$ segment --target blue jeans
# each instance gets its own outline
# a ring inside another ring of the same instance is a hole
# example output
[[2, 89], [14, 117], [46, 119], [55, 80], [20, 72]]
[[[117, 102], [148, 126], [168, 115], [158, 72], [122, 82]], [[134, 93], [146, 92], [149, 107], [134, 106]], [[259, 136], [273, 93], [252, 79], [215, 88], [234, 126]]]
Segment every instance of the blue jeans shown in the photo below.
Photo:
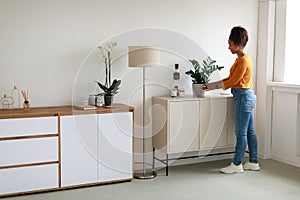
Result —
[[233, 88], [232, 87], [231, 91], [233, 95], [235, 103], [234, 111], [235, 123], [236, 144], [235, 155], [233, 162], [235, 165], [239, 165], [243, 162], [245, 151], [248, 144], [249, 156], [249, 162], [258, 163], [258, 144], [256, 134], [254, 130], [253, 114], [253, 110], [255, 106], [256, 102], [256, 97], [251, 89]]

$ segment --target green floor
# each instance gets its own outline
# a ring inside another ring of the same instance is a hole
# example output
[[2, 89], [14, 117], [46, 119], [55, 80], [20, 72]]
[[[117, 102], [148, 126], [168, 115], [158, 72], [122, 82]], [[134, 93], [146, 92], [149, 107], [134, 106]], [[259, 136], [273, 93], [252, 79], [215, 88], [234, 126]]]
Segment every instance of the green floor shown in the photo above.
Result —
[[239, 200], [281, 200], [285, 199], [290, 200], [300, 200], [300, 168], [295, 167], [271, 160], [260, 160], [262, 170], [258, 172], [250, 171], [246, 171], [241, 174], [237, 174], [229, 175], [220, 173], [218, 170], [231, 162], [228, 160], [222, 160], [196, 164], [185, 165], [170, 167], [169, 176], [165, 176], [164, 171], [159, 171], [158, 175], [155, 179], [147, 180], [134, 180], [129, 182], [73, 189], [68, 190], [4, 198], [2, 200], [81, 200], [145, 200], [149, 199], [153, 200], [191, 200], [195, 199], [200, 200]]

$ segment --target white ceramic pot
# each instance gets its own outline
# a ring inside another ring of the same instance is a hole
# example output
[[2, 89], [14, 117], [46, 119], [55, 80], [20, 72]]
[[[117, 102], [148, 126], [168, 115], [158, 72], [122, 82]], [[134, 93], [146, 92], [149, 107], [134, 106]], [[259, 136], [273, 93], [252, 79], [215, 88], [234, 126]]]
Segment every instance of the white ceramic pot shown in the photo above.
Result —
[[193, 95], [197, 97], [205, 97], [205, 90], [202, 89], [203, 84], [192, 84], [193, 91]]

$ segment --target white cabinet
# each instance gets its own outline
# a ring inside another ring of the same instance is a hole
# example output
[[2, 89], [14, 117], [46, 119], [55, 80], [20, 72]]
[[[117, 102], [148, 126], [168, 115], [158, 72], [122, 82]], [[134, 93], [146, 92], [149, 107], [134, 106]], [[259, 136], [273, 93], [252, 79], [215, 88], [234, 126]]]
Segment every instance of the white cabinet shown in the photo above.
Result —
[[193, 151], [199, 149], [199, 112], [197, 112], [199, 109], [199, 101], [183, 101], [181, 102], [169, 102], [169, 116], [168, 127], [169, 131], [168, 138], [168, 151], [172, 153], [181, 152]]
[[116, 113], [102, 114], [98, 115], [98, 182], [109, 181], [127, 179], [131, 179], [133, 176], [133, 161], [132, 157], [133, 145], [132, 141], [133, 139], [133, 124], [132, 122], [133, 118], [133, 114], [128, 112], [122, 113]]
[[228, 110], [227, 103], [227, 99], [203, 99], [200, 103], [200, 149], [209, 149], [219, 147], [224, 147], [228, 145], [227, 140], [227, 114]]
[[132, 157], [133, 147], [132, 149], [133, 116], [132, 112], [122, 112], [118, 113], [96, 114], [83, 115], [62, 116], [60, 121], [61, 125], [61, 165], [62, 187], [82, 184], [131, 179], [132, 177], [132, 168], [133, 164]]
[[152, 144], [157, 149], [162, 149], [168, 153], [181, 153], [191, 151], [195, 151], [225, 147], [231, 147], [234, 145], [233, 104], [232, 96], [217, 96], [215, 97], [198, 98], [192, 97], [182, 97], [178, 98], [164, 97], [153, 97], [152, 101], [153, 107], [152, 111], [153, 117], [152, 127], [153, 131]]
[[40, 117], [36, 118], [27, 118], [5, 119], [0, 119], [0, 195], [22, 192], [54, 188], [58, 188], [59, 184], [59, 177], [58, 140], [58, 117]]
[[236, 142], [235, 130], [234, 113], [234, 99], [232, 98], [228, 98], [227, 101], [228, 105], [227, 120], [228, 139], [227, 142], [229, 146], [235, 146]]
[[93, 183], [97, 182], [97, 114], [90, 114], [88, 115], [81, 115], [61, 116], [60, 122], [61, 134], [61, 181], [62, 187], [89, 183]]
[[122, 104], [114, 104], [113, 108], [109, 108], [99, 107], [95, 110], [73, 110], [72, 106], [47, 107], [33, 108], [25, 112], [21, 109], [12, 109], [0, 110], [0, 197], [36, 192], [54, 190], [129, 180], [133, 180], [133, 108]]

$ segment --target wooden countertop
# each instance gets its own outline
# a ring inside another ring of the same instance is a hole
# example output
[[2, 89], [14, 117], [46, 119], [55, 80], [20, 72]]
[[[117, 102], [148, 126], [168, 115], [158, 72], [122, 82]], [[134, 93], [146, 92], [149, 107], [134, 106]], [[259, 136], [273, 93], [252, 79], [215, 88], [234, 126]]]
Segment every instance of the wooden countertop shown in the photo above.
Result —
[[43, 107], [33, 107], [28, 110], [24, 110], [23, 108], [17, 109], [0, 109], [0, 119], [17, 118], [41, 117], [58, 116], [72, 115], [83, 114], [101, 114], [105, 113], [124, 112], [133, 112], [134, 108], [130, 106], [123, 104], [112, 104], [114, 105], [110, 108], [103, 107], [101, 106], [97, 107], [97, 109], [93, 110], [79, 110], [70, 105], [63, 106]]

